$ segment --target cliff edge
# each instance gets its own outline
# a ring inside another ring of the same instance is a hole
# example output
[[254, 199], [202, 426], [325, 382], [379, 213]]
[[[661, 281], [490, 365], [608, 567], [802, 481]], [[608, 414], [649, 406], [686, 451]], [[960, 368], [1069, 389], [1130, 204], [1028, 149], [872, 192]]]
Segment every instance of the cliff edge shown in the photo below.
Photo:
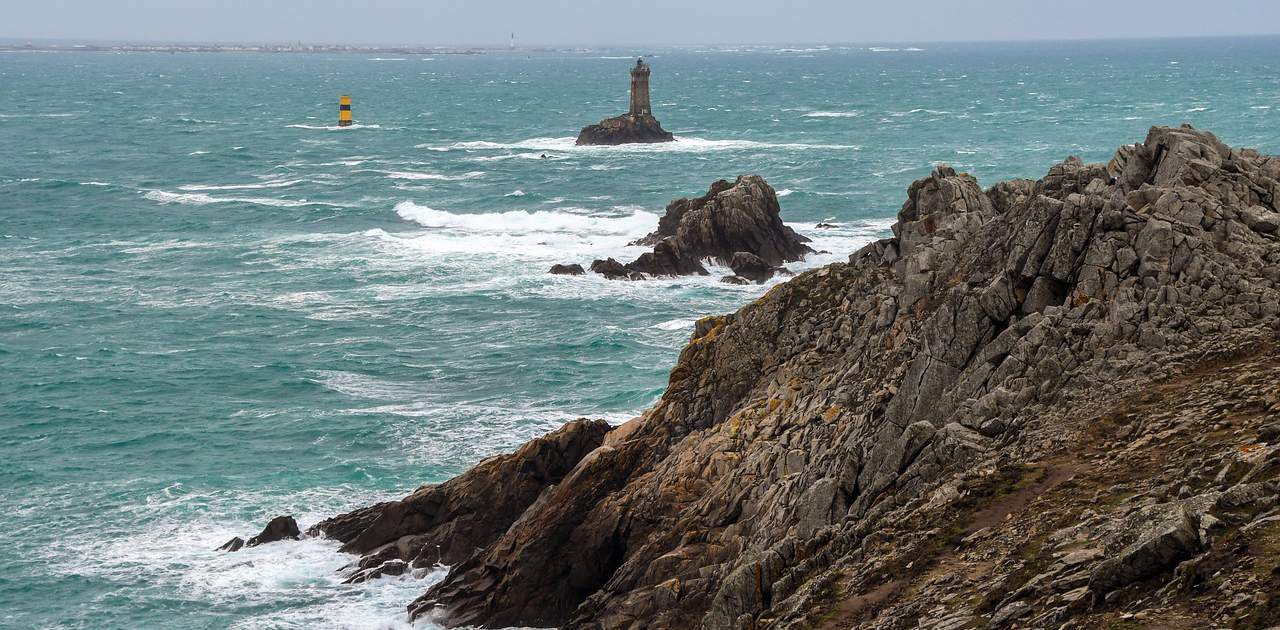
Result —
[[364, 573], [394, 562], [425, 563], [423, 550], [442, 544], [453, 565], [448, 577], [410, 605], [410, 614], [453, 626], [601, 628], [840, 628], [1109, 627], [1131, 622], [1163, 627], [1264, 627], [1280, 616], [1280, 383], [1276, 338], [1280, 312], [1280, 160], [1230, 147], [1208, 132], [1184, 128], [1153, 128], [1143, 143], [1121, 148], [1107, 166], [1068, 158], [1037, 181], [1004, 182], [984, 191], [974, 178], [943, 166], [911, 185], [892, 234], [838, 263], [799, 275], [734, 314], [701, 320], [671, 373], [667, 391], [651, 410], [619, 428], [582, 420], [443, 484], [323, 523], [312, 531], [343, 540]]

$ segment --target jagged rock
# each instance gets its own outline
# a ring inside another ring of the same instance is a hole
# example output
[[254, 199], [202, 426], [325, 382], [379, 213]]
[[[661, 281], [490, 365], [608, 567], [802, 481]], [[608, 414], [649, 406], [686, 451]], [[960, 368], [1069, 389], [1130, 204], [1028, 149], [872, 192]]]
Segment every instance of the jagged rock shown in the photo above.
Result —
[[237, 536], [231, 539], [218, 548], [219, 551], [230, 552], [240, 551], [245, 545], [245, 540]]
[[[654, 250], [641, 255], [637, 260], [622, 266], [626, 271], [654, 276], [707, 275], [703, 260], [711, 260], [730, 266], [735, 255], [741, 253], [756, 256], [772, 269], [784, 263], [801, 260], [814, 251], [803, 243], [810, 241], [782, 223], [776, 192], [760, 176], [743, 176], [733, 183], [718, 181], [712, 185], [707, 195], [693, 199], [680, 199], [672, 202], [659, 222], [658, 230], [631, 244], [652, 246]], [[610, 278], [627, 278], [616, 265], [610, 265]], [[752, 270], [751, 275], [736, 274], [753, 279], [760, 274]], [[740, 259], [740, 264], [751, 266], [750, 260]]]
[[425, 486], [402, 500], [380, 504], [372, 509], [359, 510], [318, 524], [313, 531], [343, 542], [342, 552], [367, 555], [377, 560], [360, 567], [365, 570], [378, 568], [381, 574], [386, 574], [386, 563], [396, 559], [406, 561], [417, 567], [457, 563], [489, 544], [526, 510], [546, 488], [557, 483], [590, 452], [600, 446], [610, 427], [603, 421], [577, 420], [550, 434], [527, 443], [513, 454], [488, 458], [464, 474], [440, 485]]
[[608, 146], [635, 143], [654, 143], [671, 142], [675, 139], [673, 134], [664, 130], [656, 118], [649, 114], [635, 115], [625, 114], [620, 116], [606, 119], [597, 124], [587, 126], [582, 129], [576, 141], [577, 146], [594, 145], [604, 145]]
[[555, 264], [550, 268], [548, 273], [555, 275], [584, 275], [586, 270], [579, 264]]
[[[845, 627], [954, 627], [990, 623], [996, 615], [1030, 627], [1099, 627], [1111, 622], [1088, 603], [1168, 610], [1185, 602], [1156, 592], [1181, 561], [1207, 553], [1203, 566], [1239, 581], [1224, 592], [1272, 592], [1277, 585], [1262, 557], [1248, 569], [1236, 569], [1236, 552], [1275, 527], [1264, 492], [1280, 477], [1280, 449], [1250, 442], [1274, 403], [1275, 335], [1280, 326], [1280, 263], [1272, 234], [1250, 227], [1245, 209], [1276, 209], [1280, 160], [1228, 147], [1211, 134], [1185, 127], [1152, 129], [1144, 143], [1120, 149], [1109, 166], [1065, 159], [1039, 180], [982, 190], [972, 177], [944, 166], [911, 185], [891, 238], [869, 244], [841, 263], [802, 273], [731, 315], [700, 319], [658, 403], [549, 482], [522, 496], [518, 515], [475, 538], [465, 511], [455, 512], [462, 527], [447, 531], [476, 552], [458, 559], [447, 577], [410, 606], [411, 617], [429, 616], [448, 626], [602, 628], [806, 628], [825, 614], [847, 612]], [[730, 257], [743, 250], [780, 265], [757, 249], [708, 247], [722, 236], [699, 228], [709, 214], [754, 198], [769, 206], [765, 185], [744, 180], [679, 207], [651, 244], [671, 243], [672, 260]], [[466, 481], [484, 477], [486, 462], [450, 483], [469, 484], [459, 501], [484, 506], [504, 500], [505, 485]], [[391, 527], [368, 545], [371, 563], [404, 556], [385, 545], [419, 545]], [[1041, 528], [1058, 529], [1079, 526], [1056, 541], [1022, 545]], [[440, 544], [449, 521], [433, 516], [431, 544]], [[1196, 596], [1218, 603], [1218, 590], [1205, 590]]]
[[294, 518], [290, 516], [280, 516], [272, 519], [259, 534], [245, 541], [238, 537], [232, 539], [218, 549], [222, 551], [233, 552], [241, 549], [284, 540], [296, 540], [300, 538], [301, 532]]
[[591, 271], [611, 280], [619, 279], [638, 280], [644, 279], [644, 276], [638, 272], [631, 271], [622, 263], [612, 258], [594, 261], [590, 266]]
[[740, 285], [747, 285], [755, 283], [751, 279], [737, 275], [730, 275], [721, 277], [721, 281], [727, 284]]
[[1115, 557], [1105, 561], [1092, 570], [1088, 585], [1089, 589], [1100, 599], [1112, 591], [1137, 581], [1174, 568], [1178, 564], [1196, 554], [1202, 548], [1199, 536], [1200, 519], [1198, 514], [1183, 511], [1172, 524], [1166, 525], [1155, 533], [1140, 540], [1122, 551]]

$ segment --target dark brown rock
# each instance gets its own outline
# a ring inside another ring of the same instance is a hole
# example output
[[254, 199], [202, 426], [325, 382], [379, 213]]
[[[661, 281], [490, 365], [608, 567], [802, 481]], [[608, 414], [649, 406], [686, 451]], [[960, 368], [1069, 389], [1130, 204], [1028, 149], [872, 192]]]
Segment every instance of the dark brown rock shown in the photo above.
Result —
[[748, 252], [737, 252], [729, 259], [729, 267], [734, 271], [735, 275], [759, 283], [767, 281], [777, 273], [777, 269], [758, 256]]
[[383, 504], [326, 521], [314, 529], [343, 542], [342, 552], [358, 554], [373, 554], [377, 561], [359, 567], [364, 571], [382, 566], [392, 560], [405, 560], [418, 567], [457, 563], [489, 544], [523, 513], [546, 488], [557, 483], [588, 453], [600, 445], [610, 427], [603, 421], [577, 420], [546, 436], [531, 441], [512, 454], [489, 458], [462, 475], [442, 484], [425, 486], [402, 500]]
[[233, 552], [242, 549], [284, 540], [298, 540], [302, 533], [292, 516], [280, 516], [272, 519], [259, 534], [246, 541], [238, 537], [232, 539], [218, 549], [222, 551]]
[[[805, 244], [810, 241], [782, 223], [776, 192], [760, 176], [742, 176], [734, 183], [716, 181], [707, 194], [698, 198], [673, 200], [660, 220], [658, 230], [637, 241], [632, 245], [650, 245], [654, 249], [623, 266], [627, 271], [652, 276], [707, 275], [704, 259], [730, 266], [735, 255], [741, 253], [754, 256], [773, 269], [783, 263], [801, 260], [814, 251]], [[606, 277], [627, 278], [615, 267]], [[750, 277], [754, 280], [760, 273], [753, 271]]]
[[584, 275], [586, 270], [579, 264], [555, 264], [549, 269], [549, 273], [555, 275]]
[[659, 121], [650, 114], [634, 115], [627, 114], [620, 116], [606, 119], [597, 124], [587, 126], [582, 129], [576, 141], [576, 145], [604, 145], [609, 146], [636, 143], [654, 143], [671, 142], [675, 139], [673, 134], [663, 129]]

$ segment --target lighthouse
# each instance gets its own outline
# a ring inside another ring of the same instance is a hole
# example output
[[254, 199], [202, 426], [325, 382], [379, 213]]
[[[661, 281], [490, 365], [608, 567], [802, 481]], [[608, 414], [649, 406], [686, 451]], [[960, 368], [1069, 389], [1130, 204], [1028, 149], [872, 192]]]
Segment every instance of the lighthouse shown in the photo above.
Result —
[[651, 71], [648, 65], [644, 63], [643, 59], [637, 59], [636, 66], [630, 71], [631, 79], [630, 110], [629, 114], [634, 117], [652, 115], [649, 82]]

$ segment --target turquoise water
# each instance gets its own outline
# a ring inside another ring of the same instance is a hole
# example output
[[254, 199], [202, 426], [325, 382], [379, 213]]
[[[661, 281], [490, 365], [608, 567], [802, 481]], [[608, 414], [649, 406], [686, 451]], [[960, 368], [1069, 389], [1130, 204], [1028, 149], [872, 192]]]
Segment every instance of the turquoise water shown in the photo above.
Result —
[[[404, 605], [440, 574], [344, 587], [335, 571], [346, 561], [325, 541], [272, 545], [230, 555], [212, 551], [230, 536], [253, 533], [275, 514], [295, 513], [304, 527], [327, 515], [445, 478], [579, 415], [626, 421], [655, 400], [694, 318], [735, 309], [767, 288], [722, 285], [714, 277], [633, 283], [546, 276], [550, 264], [635, 255], [624, 243], [651, 230], [670, 198], [703, 193], [713, 179], [760, 172], [781, 192], [784, 219], [828, 251], [798, 268], [836, 260], [886, 232], [910, 182], [941, 160], [974, 173], [986, 184], [1016, 176], [1036, 177], [1069, 153], [1104, 161], [1119, 143], [1141, 140], [1150, 125], [1189, 122], [1216, 131], [1230, 144], [1280, 152], [1280, 39], [920, 46], [923, 50], [824, 47], [547, 52], [371, 59], [369, 55], [0, 54], [0, 147], [0, 479], [0, 626], [91, 628], [367, 628], [404, 626]], [[625, 110], [628, 64], [640, 52], [653, 54], [655, 111], [680, 142], [646, 147], [577, 149], [571, 143], [579, 126]], [[358, 127], [334, 129], [340, 93], [352, 94]], [[817, 221], [839, 222], [839, 230], [814, 230]]]

